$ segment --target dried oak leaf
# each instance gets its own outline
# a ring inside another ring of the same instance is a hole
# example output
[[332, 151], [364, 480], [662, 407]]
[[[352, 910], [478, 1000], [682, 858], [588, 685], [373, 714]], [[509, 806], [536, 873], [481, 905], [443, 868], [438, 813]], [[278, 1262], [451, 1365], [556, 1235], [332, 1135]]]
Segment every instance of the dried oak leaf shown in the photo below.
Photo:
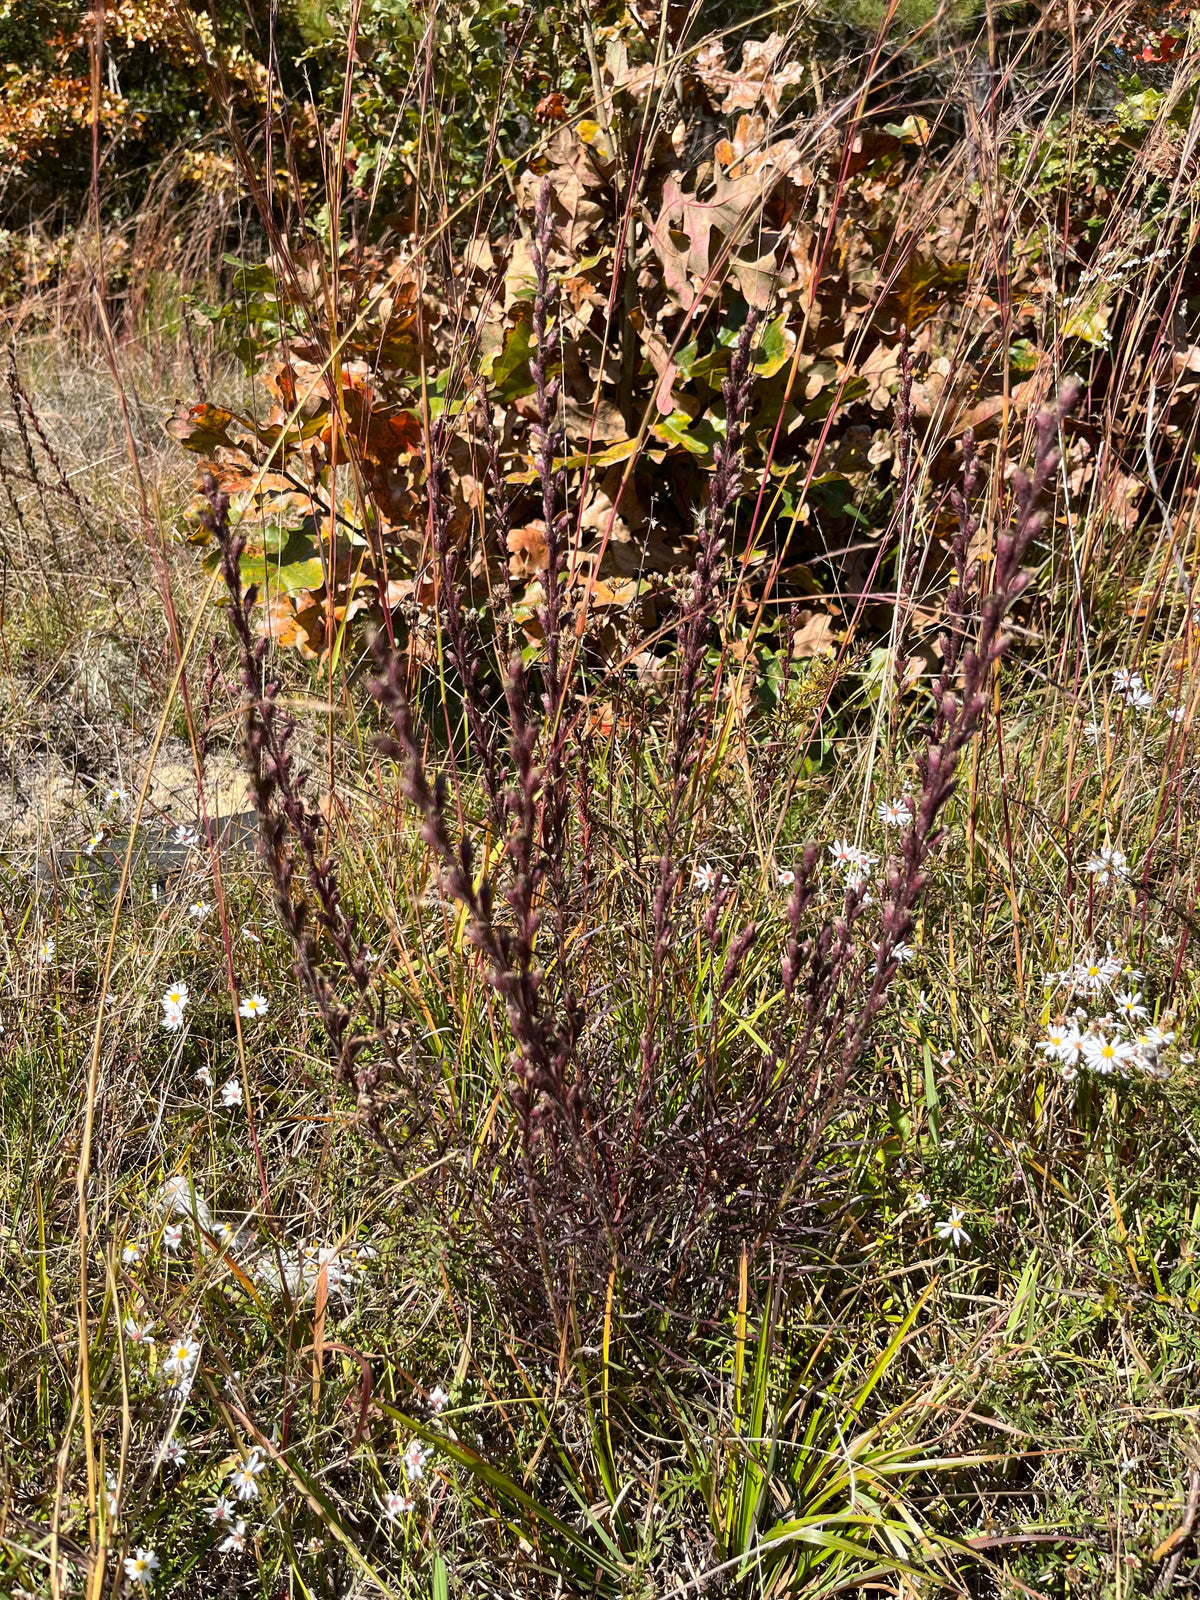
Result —
[[325, 366], [319, 357], [314, 361], [305, 360], [297, 350], [292, 350], [290, 360], [263, 369], [258, 375], [258, 380], [276, 400], [279, 410], [272, 412], [272, 420], [280, 424], [295, 412], [302, 418], [316, 417], [329, 403], [329, 393], [325, 378]]
[[670, 416], [679, 408], [672, 390], [678, 375], [678, 367], [667, 339], [649, 326], [642, 328], [642, 345], [658, 377], [654, 395], [654, 406], [661, 416]]
[[536, 292], [536, 275], [529, 241], [519, 236], [513, 243], [503, 280], [503, 303], [506, 316], [518, 303], [532, 301]]
[[1010, 418], [1022, 417], [1039, 408], [1049, 394], [1053, 380], [1053, 374], [1048, 370], [1035, 372], [1032, 377], [1013, 387], [1007, 399], [1002, 393], [988, 396], [966, 411], [961, 420], [955, 419], [955, 431], [968, 426], [979, 433], [994, 425], [1000, 425], [1006, 412]]
[[813, 172], [804, 164], [804, 150], [800, 137], [777, 140], [768, 145], [766, 141], [767, 124], [761, 116], [742, 115], [738, 120], [732, 139], [721, 139], [714, 148], [714, 158], [719, 165], [727, 169], [731, 178], [752, 175], [770, 167], [805, 184], [813, 182]]
[[609, 206], [604, 200], [591, 198], [591, 192], [603, 187], [604, 179], [597, 173], [588, 149], [576, 131], [564, 125], [549, 143], [545, 152], [549, 170], [541, 172], [525, 171], [517, 182], [518, 204], [529, 215], [534, 211], [543, 182], [549, 177], [552, 188], [551, 214], [554, 226], [554, 252], [562, 258], [553, 263], [557, 268], [572, 267], [583, 253], [583, 247], [592, 235], [602, 230], [609, 217]]
[[884, 303], [885, 308], [893, 311], [899, 324], [905, 325], [911, 333], [936, 312], [949, 297], [966, 285], [970, 268], [966, 262], [943, 262], [933, 255], [925, 256], [915, 252], [906, 259], [892, 282]]
[[610, 738], [616, 725], [616, 713], [611, 701], [605, 701], [595, 705], [588, 704], [585, 724], [587, 733], [605, 739]]
[[[686, 311], [693, 309], [702, 286], [712, 289], [714, 257], [712, 238], [714, 231], [730, 249], [729, 270], [749, 303], [760, 308], [767, 306], [775, 278], [775, 249], [780, 235], [763, 231], [758, 222], [765, 200], [780, 178], [779, 171], [769, 168], [730, 179], [719, 166], [714, 171], [715, 191], [711, 199], [701, 200], [683, 190], [676, 175], [664, 182], [660, 212], [651, 229], [651, 243], [662, 265], [665, 287]], [[736, 253], [746, 244], [758, 250], [754, 255]]]
[[868, 384], [868, 402], [872, 409], [881, 412], [889, 410], [893, 402], [893, 394], [899, 384], [901, 347], [899, 343], [894, 345], [881, 341], [870, 350], [858, 366], [858, 373]]
[[574, 275], [564, 278], [559, 285], [559, 291], [570, 303], [572, 311], [577, 315], [583, 307], [604, 306], [605, 298], [593, 284], [586, 277]]
[[545, 522], [539, 519], [518, 528], [511, 529], [507, 536], [507, 547], [510, 555], [509, 569], [512, 576], [518, 578], [531, 578], [546, 568], [548, 555]]
[[563, 418], [568, 436], [573, 439], [611, 444], [627, 441], [628, 431], [623, 417], [616, 403], [604, 398], [582, 402], [568, 396], [563, 406]]
[[778, 116], [782, 89], [803, 83], [805, 69], [800, 63], [793, 63], [776, 68], [776, 61], [787, 42], [784, 35], [774, 32], [764, 41], [746, 41], [743, 45], [741, 70], [730, 70], [727, 66], [724, 46], [717, 42], [706, 45], [696, 55], [695, 72], [714, 99], [723, 94], [719, 110], [728, 113], [740, 109], [753, 110], [761, 99], [772, 116]]
[[388, 606], [393, 609], [403, 604], [415, 605], [425, 612], [432, 612], [437, 600], [437, 587], [432, 577], [426, 575], [412, 578], [396, 579], [389, 579], [386, 592]]
[[798, 659], [820, 656], [834, 649], [837, 639], [832, 618], [827, 611], [804, 608], [800, 611], [792, 641], [793, 656]]
[[[348, 440], [356, 458], [364, 462], [387, 466], [395, 466], [402, 455], [413, 455], [420, 451], [423, 437], [420, 420], [409, 411], [378, 404], [366, 380], [355, 379], [346, 381], [343, 400], [345, 427], [339, 430], [343, 441]], [[321, 441], [328, 446], [331, 436], [331, 422], [320, 433]], [[339, 448], [339, 458], [345, 459], [346, 446], [344, 441]]]
[[604, 75], [613, 93], [621, 91], [639, 105], [664, 79], [664, 68], [654, 60], [629, 62], [627, 44], [618, 36], [609, 41], [605, 54]]
[[[369, 607], [377, 595], [374, 583], [364, 580], [354, 587], [349, 599], [333, 606], [331, 620], [326, 594], [302, 589], [288, 593], [273, 591], [257, 625], [261, 637], [269, 637], [286, 648], [295, 648], [304, 659], [324, 660], [328, 654], [327, 627], [334, 641], [342, 633], [342, 624]], [[343, 581], [336, 592], [345, 597], [348, 588]]]
[[673, 538], [671, 531], [651, 516], [640, 496], [636, 479], [625, 480], [625, 466], [615, 462], [598, 482], [594, 482], [580, 518], [580, 534], [594, 538], [596, 553], [603, 544], [604, 556], [600, 571], [623, 577], [638, 576], [645, 572], [666, 572], [685, 563], [683, 546]]
[[259, 631], [283, 647], [295, 649], [304, 659], [317, 660], [320, 653], [319, 644], [324, 631], [323, 604], [310, 590], [288, 595], [281, 591], [273, 591], [259, 625]]
[[535, 119], [542, 124], [548, 124], [563, 121], [567, 115], [565, 96], [560, 91], [554, 91], [543, 98], [537, 105], [535, 112]]
[[1114, 468], [1106, 475], [1098, 508], [1099, 519], [1110, 521], [1125, 532], [1132, 532], [1139, 522], [1141, 501], [1146, 492], [1146, 485], [1141, 479]]
[[584, 358], [590, 356], [598, 358], [601, 352], [579, 341], [564, 343], [562, 350], [562, 374], [565, 390], [563, 416], [568, 436], [573, 439], [610, 444], [624, 440], [629, 436], [625, 421], [617, 405], [602, 395], [597, 373]]
[[190, 406], [181, 401], [176, 407], [172, 415], [165, 423], [166, 432], [180, 442], [184, 448], [199, 454], [210, 455], [220, 446], [233, 447], [234, 441], [229, 437], [228, 428], [235, 419], [233, 412], [204, 402]]

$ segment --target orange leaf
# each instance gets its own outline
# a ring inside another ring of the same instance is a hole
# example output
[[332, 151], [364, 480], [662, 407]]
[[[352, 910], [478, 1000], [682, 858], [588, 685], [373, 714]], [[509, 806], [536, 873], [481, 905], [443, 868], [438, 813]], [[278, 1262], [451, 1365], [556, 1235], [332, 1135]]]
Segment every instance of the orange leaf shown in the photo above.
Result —
[[227, 430], [235, 415], [226, 409], [202, 402], [189, 407], [182, 402], [165, 424], [166, 431], [187, 449], [202, 454], [209, 454], [219, 446], [233, 447], [233, 441], [229, 438]]

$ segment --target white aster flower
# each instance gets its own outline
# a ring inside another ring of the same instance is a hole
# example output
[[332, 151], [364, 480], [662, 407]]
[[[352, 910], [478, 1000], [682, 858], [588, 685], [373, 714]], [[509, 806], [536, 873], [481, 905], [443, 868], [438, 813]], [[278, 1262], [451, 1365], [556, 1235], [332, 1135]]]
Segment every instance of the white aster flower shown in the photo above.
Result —
[[44, 964], [49, 962], [53, 959], [56, 948], [56, 942], [54, 938], [49, 938], [40, 945], [38, 955], [39, 961]]
[[1072, 1083], [1078, 1078], [1078, 1068], [1069, 1064], [1064, 1064], [1061, 1070], [1061, 1074], [1065, 1083]]
[[970, 1236], [962, 1225], [963, 1214], [960, 1208], [955, 1207], [951, 1210], [949, 1219], [936, 1225], [936, 1231], [939, 1237], [956, 1249], [971, 1242]]
[[203, 1085], [211, 1090], [213, 1086], [213, 1079], [211, 1070], [206, 1063], [198, 1069], [195, 1076]]
[[1112, 674], [1113, 687], [1117, 693], [1126, 694], [1134, 687], [1142, 682], [1140, 673], [1126, 669], [1115, 669]]
[[109, 787], [106, 791], [103, 802], [107, 805], [119, 805], [125, 803], [128, 798], [128, 793], [125, 789], [118, 787]]
[[1104, 963], [1096, 958], [1082, 963], [1072, 969], [1071, 976], [1072, 986], [1078, 991], [1089, 994], [1098, 994], [1109, 980]]
[[179, 1006], [163, 1006], [162, 1027], [167, 1031], [173, 1032], [181, 1030], [185, 1024], [184, 1009]]
[[1127, 877], [1128, 860], [1122, 851], [1106, 844], [1100, 849], [1099, 853], [1088, 860], [1084, 870], [1100, 884], [1105, 885], [1111, 880], [1120, 880]]
[[439, 1415], [449, 1402], [449, 1395], [439, 1383], [430, 1393], [429, 1400], [430, 1408], [434, 1415]]
[[1110, 1040], [1103, 1032], [1094, 1032], [1084, 1037], [1082, 1044], [1083, 1055], [1086, 1063], [1093, 1071], [1106, 1076], [1119, 1069], [1123, 1070], [1125, 1065], [1135, 1055], [1134, 1047], [1127, 1042], [1115, 1037]]
[[922, 1191], [917, 1193], [914, 1199], [914, 1208], [920, 1211], [924, 1211], [930, 1207], [932, 1203], [931, 1197], [926, 1193]]
[[1148, 1009], [1142, 1002], [1142, 992], [1131, 992], [1127, 990], [1119, 993], [1115, 996], [1115, 1004], [1124, 1018], [1131, 1022], [1144, 1020], [1149, 1014]]
[[853, 866], [859, 862], [859, 854], [855, 846], [845, 839], [835, 840], [828, 848], [835, 864], [844, 868]]
[[177, 1439], [172, 1438], [164, 1448], [162, 1458], [164, 1464], [174, 1466], [182, 1466], [186, 1461], [186, 1449]]
[[388, 1491], [384, 1499], [385, 1513], [390, 1520], [397, 1520], [400, 1516], [409, 1512], [413, 1509], [414, 1502], [412, 1497], [403, 1495], [396, 1491]]
[[236, 1553], [244, 1550], [246, 1542], [246, 1524], [244, 1519], [239, 1519], [231, 1525], [228, 1534], [218, 1547], [219, 1553]]
[[853, 893], [863, 893], [870, 881], [870, 872], [859, 863], [855, 863], [846, 869], [845, 884], [847, 891]]
[[239, 1501], [249, 1500], [258, 1498], [260, 1492], [255, 1477], [246, 1466], [240, 1466], [231, 1473], [229, 1482], [236, 1494]]
[[97, 832], [91, 836], [83, 849], [83, 854], [89, 858], [93, 856], [96, 849], [103, 843], [104, 837], [103, 832]]
[[131, 1315], [125, 1318], [123, 1324], [124, 1332], [127, 1339], [134, 1344], [151, 1344], [155, 1342], [152, 1330], [153, 1322], [140, 1323]]
[[256, 994], [243, 999], [238, 1008], [239, 1014], [243, 1019], [258, 1019], [265, 1015], [268, 1009], [268, 1002], [265, 997]]
[[124, 1246], [122, 1253], [122, 1262], [126, 1265], [137, 1265], [141, 1260], [141, 1248], [135, 1243], [129, 1243]]
[[161, 1002], [164, 1009], [169, 1008], [175, 1008], [181, 1010], [188, 1004], [190, 997], [190, 991], [187, 984], [181, 982], [170, 985], [163, 994]]
[[265, 1462], [259, 1449], [255, 1448], [250, 1451], [246, 1460], [234, 1470], [230, 1477], [230, 1485], [234, 1489], [239, 1500], [257, 1499], [260, 1493], [256, 1477], [265, 1469]]
[[1132, 969], [1125, 965], [1113, 955], [1111, 945], [1108, 945], [1106, 955], [1101, 964], [1101, 969], [1105, 982], [1111, 984], [1115, 978], [1123, 973], [1135, 981], [1140, 981], [1141, 973], [1133, 973]]
[[171, 1251], [178, 1249], [182, 1240], [182, 1224], [168, 1224], [164, 1229], [162, 1238], [164, 1247]]
[[234, 1508], [234, 1502], [225, 1496], [221, 1496], [210, 1506], [206, 1508], [206, 1514], [213, 1525], [222, 1525], [230, 1522]]
[[789, 888], [795, 885], [795, 873], [790, 869], [783, 868], [778, 870], [777, 875], [777, 883], [779, 887]]
[[242, 938], [254, 944], [261, 944], [261, 940], [257, 934], [248, 926], [242, 926], [241, 933]]
[[199, 1344], [186, 1336], [172, 1342], [162, 1368], [167, 1377], [184, 1379], [189, 1373], [199, 1354]]
[[1168, 1046], [1175, 1041], [1175, 1031], [1163, 1029], [1155, 1025], [1151, 1025], [1145, 1029], [1144, 1033], [1139, 1037], [1138, 1043], [1142, 1048], [1156, 1052]]
[[1130, 690], [1126, 697], [1126, 703], [1130, 709], [1139, 712], [1146, 712], [1154, 706], [1154, 697], [1152, 692], [1146, 688], [1139, 686]]
[[227, 1109], [243, 1104], [243, 1092], [241, 1083], [235, 1078], [231, 1078], [222, 1086], [221, 1095], [222, 1103]]
[[[915, 959], [915, 953], [910, 946], [900, 940], [892, 948], [890, 959], [895, 961], [900, 965], [905, 965]], [[883, 941], [872, 946], [877, 960], [882, 959], [885, 947]]]
[[176, 827], [173, 839], [174, 844], [189, 849], [197, 845], [199, 841], [199, 836], [196, 828], [181, 824]]
[[1188, 709], [1184, 706], [1176, 706], [1168, 710], [1167, 714], [1170, 719], [1177, 724], [1181, 724], [1185, 721]]
[[345, 1263], [337, 1252], [332, 1250], [322, 1250], [321, 1256], [325, 1269], [329, 1294], [337, 1294], [345, 1297], [348, 1289], [352, 1287], [356, 1281], [353, 1269]]
[[693, 888], [701, 892], [709, 892], [717, 885], [718, 875], [716, 868], [710, 865], [702, 865], [693, 869], [692, 884]]
[[1039, 1047], [1048, 1061], [1061, 1059], [1061, 1051], [1070, 1031], [1065, 1023], [1048, 1025], [1046, 1038], [1039, 1042]]
[[882, 801], [878, 804], [876, 815], [885, 826], [895, 826], [904, 824], [911, 819], [911, 810], [902, 798], [889, 801]]
[[198, 899], [190, 905], [188, 915], [198, 922], [202, 921], [209, 915], [213, 908], [211, 903]]
[[145, 1588], [153, 1581], [155, 1573], [161, 1568], [159, 1559], [154, 1549], [137, 1548], [134, 1554], [125, 1558], [124, 1563], [126, 1573], [131, 1582]]
[[432, 1449], [428, 1447], [423, 1447], [418, 1439], [413, 1439], [405, 1451], [403, 1458], [407, 1476], [409, 1482], [419, 1481], [423, 1477], [425, 1462], [432, 1453]]
[[1059, 1049], [1058, 1057], [1064, 1064], [1077, 1067], [1082, 1056], [1083, 1036], [1077, 1025], [1068, 1029]]

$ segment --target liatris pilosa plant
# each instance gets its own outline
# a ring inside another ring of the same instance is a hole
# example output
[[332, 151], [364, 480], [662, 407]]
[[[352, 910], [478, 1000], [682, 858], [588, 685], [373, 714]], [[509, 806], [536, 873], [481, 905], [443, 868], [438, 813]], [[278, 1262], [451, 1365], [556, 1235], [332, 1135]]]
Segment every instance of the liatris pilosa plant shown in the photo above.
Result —
[[[372, 988], [365, 945], [340, 893], [336, 864], [322, 850], [317, 819], [304, 800], [305, 775], [297, 770], [289, 747], [294, 727], [278, 703], [279, 685], [266, 678], [265, 663], [268, 641], [254, 638], [250, 621], [256, 593], [243, 587], [240, 564], [246, 540], [228, 521], [228, 498], [210, 476], [201, 485], [209, 506], [204, 520], [220, 551], [221, 571], [229, 599], [228, 615], [238, 648], [242, 689], [243, 753], [259, 827], [259, 849], [270, 874], [276, 913], [292, 947], [295, 974], [317, 1005], [329, 1044], [331, 1062], [338, 1078], [352, 1091], [362, 1124], [393, 1158], [399, 1153], [385, 1129], [378, 1092], [385, 1071], [397, 1086], [405, 1081], [388, 1028], [384, 1002]], [[319, 958], [317, 930], [329, 939], [357, 994], [353, 1009], [342, 1000]], [[299, 892], [294, 854], [299, 855], [302, 883], [306, 885], [314, 910]]]

